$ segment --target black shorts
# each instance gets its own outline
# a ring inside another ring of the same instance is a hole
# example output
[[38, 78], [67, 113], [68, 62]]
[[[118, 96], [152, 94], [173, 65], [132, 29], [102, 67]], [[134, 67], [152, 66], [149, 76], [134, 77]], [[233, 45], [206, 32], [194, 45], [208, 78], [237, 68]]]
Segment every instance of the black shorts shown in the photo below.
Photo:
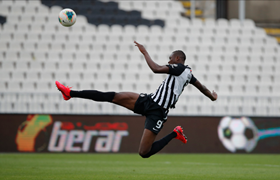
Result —
[[144, 94], [140, 94], [140, 95], [135, 104], [134, 113], [140, 114], [144, 116], [146, 116], [145, 125], [145, 129], [147, 129], [151, 131], [156, 134], [158, 134], [162, 128], [167, 119], [167, 113], [169, 113], [151, 99], [151, 95]]

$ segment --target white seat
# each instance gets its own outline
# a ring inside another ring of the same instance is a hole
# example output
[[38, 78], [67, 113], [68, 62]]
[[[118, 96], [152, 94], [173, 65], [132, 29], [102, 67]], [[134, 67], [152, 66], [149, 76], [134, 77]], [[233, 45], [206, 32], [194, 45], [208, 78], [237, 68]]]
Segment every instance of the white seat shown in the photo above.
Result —
[[256, 37], [266, 37], [267, 36], [265, 30], [262, 28], [256, 28], [256, 26], [253, 30], [255, 38]]
[[78, 50], [77, 48], [77, 53], [75, 54], [83, 54], [88, 53], [92, 50], [92, 46], [91, 43], [88, 43], [85, 42], [77, 44]]
[[54, 33], [54, 41], [57, 42], [62, 43], [62, 42], [66, 41], [66, 35], [63, 33]]
[[66, 61], [73, 61], [74, 59], [74, 54], [70, 52], [64, 51], [61, 53], [62, 57], [61, 55], [61, 60]]
[[70, 65], [74, 71], [76, 71], [83, 72], [86, 68], [86, 64], [82, 62], [78, 62], [80, 61], [76, 62], [72, 62]]
[[243, 85], [239, 84], [232, 84], [231, 89], [232, 87], [232, 94], [235, 95], [243, 95], [244, 91], [243, 89]]
[[63, 51], [63, 47], [64, 47], [63, 43], [50, 41], [51, 42], [53, 43], [50, 44], [52, 51], [59, 51], [57, 52], [61, 51], [59, 52]]
[[50, 9], [50, 13], [54, 13], [52, 14], [56, 13], [54, 14], [59, 14], [59, 13], [62, 9], [62, 7], [58, 6], [52, 6]]
[[102, 24], [98, 26], [97, 29], [99, 34], [106, 34], [110, 33], [110, 27], [108, 25]]
[[28, 71], [29, 67], [28, 65], [28, 61], [17, 61], [15, 62], [16, 68], [16, 70], [21, 70]]
[[11, 32], [4, 32], [2, 30], [0, 34], [1, 42], [8, 42], [12, 40], [12, 37], [13, 33]]
[[50, 49], [50, 44], [47, 42], [38, 42], [37, 45], [37, 50], [42, 51], [49, 51]]
[[243, 74], [235, 74], [233, 77], [235, 85], [236, 84], [245, 84], [246, 83], [245, 79], [245, 75]]
[[49, 8], [46, 6], [38, 6], [37, 9], [38, 12], [40, 12], [40, 14], [44, 15], [42, 14], [47, 15], [51, 12], [50, 11]]
[[111, 28], [111, 32], [114, 34], [122, 34], [123, 33], [123, 29], [121, 25], [112, 25]]
[[264, 74], [260, 76], [260, 83], [265, 84], [272, 84], [273, 83], [272, 79], [273, 79], [271, 75], [269, 74]]
[[16, 25], [14, 24], [9, 23], [5, 23], [4, 25], [3, 23], [3, 31], [6, 32], [15, 32], [16, 30]]
[[243, 27], [246, 28], [255, 28], [255, 22], [253, 20], [249, 19], [245, 19], [243, 22]]
[[62, 81], [66, 81], [68, 78], [68, 73], [66, 72], [58, 71], [60, 72], [55, 72], [54, 76], [55, 74], [55, 79], [60, 82]]
[[251, 55], [262, 55], [263, 54], [263, 50], [262, 46], [256, 45], [251, 46], [253, 45], [249, 46], [251, 47]]
[[225, 45], [226, 39], [225, 37], [221, 36], [214, 36], [214, 40], [215, 44], [220, 45]]
[[228, 28], [229, 27], [229, 23], [227, 19], [219, 18], [221, 19], [217, 19], [217, 26], [223, 28]]
[[[280, 85], [278, 84], [277, 84], [279, 81], [276, 83], [274, 81], [274, 85], [272, 87], [272, 94], [279, 97], [280, 93], [279, 91]], [[274, 101], [276, 101], [275, 99]], [[278, 103], [277, 105], [279, 105]]]
[[54, 37], [53, 33], [43, 33], [42, 32], [40, 41], [47, 42], [53, 42], [54, 40], [54, 39], [53, 35]]
[[[49, 70], [53, 71], [58, 70], [58, 63], [55, 61], [45, 61], [44, 64], [44, 70], [46, 70], [51, 71]], [[62, 68], [64, 69], [68, 69], [69, 71], [69, 67], [65, 66], [65, 67]]]
[[270, 86], [266, 85], [259, 85], [258, 88], [258, 93], [261, 95], [268, 95], [272, 93], [272, 90]]
[[191, 23], [193, 27], [202, 27], [203, 25], [203, 21], [201, 19], [197, 18], [193, 19], [191, 19]]
[[37, 61], [41, 61], [42, 62], [46, 60], [46, 55], [45, 51], [35, 51], [33, 54], [33, 60]]
[[200, 53], [206, 53], [206, 54], [211, 52], [211, 46], [209, 45], [203, 45], [205, 44], [201, 45], [200, 44], [199, 49]]
[[200, 44], [200, 40], [199, 37], [195, 37], [191, 36], [189, 37], [188, 38], [188, 44], [192, 45], [196, 45]]
[[124, 34], [129, 35], [135, 35], [137, 31], [135, 26], [131, 25], [125, 25], [124, 28]]
[[277, 71], [274, 70], [274, 64], [272, 63], [270, 64], [262, 64], [260, 68], [261, 68], [262, 73], [265, 75], [276, 73]]
[[10, 91], [8, 92], [17, 92], [21, 90], [21, 84], [20, 86], [21, 81], [9, 81], [8, 83], [7, 81], [8, 88], [6, 88]]
[[230, 19], [229, 22], [230, 27], [232, 28], [241, 29], [242, 28], [242, 24], [240, 20], [238, 19]]
[[[44, 81], [38, 81], [35, 83], [36, 89], [36, 91], [39, 92], [50, 92], [51, 88], [50, 87], [50, 82]], [[60, 78], [59, 80], [58, 78], [57, 80], [61, 82]]]
[[29, 81], [24, 81], [22, 84], [22, 91], [25, 92], [34, 92], [35, 90], [35, 86], [33, 81], [27, 80]]
[[41, 80], [46, 81], [50, 81], [54, 80], [54, 75], [53, 71], [41, 71], [39, 74]]
[[55, 51], [51, 51], [47, 53], [48, 59], [48, 61], [59, 61], [60, 60], [60, 56], [61, 54], [59, 52]]
[[17, 42], [13, 41], [9, 43], [9, 49], [15, 51], [20, 51], [24, 48], [22, 48], [22, 44], [23, 43], [19, 42], [15, 41]]
[[81, 42], [84, 43], [92, 43], [94, 40], [95, 36], [92, 34], [82, 34], [82, 37]]
[[256, 45], [263, 46], [264, 46], [265, 40], [265, 38], [261, 37], [253, 37], [252, 39], [254, 44]]
[[222, 54], [224, 51], [224, 46], [222, 45], [213, 45], [212, 48], [212, 52], [215, 54]]
[[243, 64], [236, 64], [232, 67], [234, 67], [236, 73], [243, 74], [249, 73], [247, 71], [247, 65]]
[[222, 36], [220, 37], [228, 36], [228, 34], [227, 29], [221, 28], [216, 28], [215, 31], [216, 36]]
[[64, 42], [63, 47], [64, 45], [64, 49], [66, 49], [66, 50], [71, 52], [72, 50], [72, 52], [76, 51], [77, 47], [78, 47], [77, 43], [73, 42]]
[[217, 90], [218, 94], [225, 94], [223, 95], [228, 94], [226, 95], [231, 94], [230, 87], [229, 85], [225, 84], [221, 84], [219, 85]]
[[247, 77], [247, 83], [250, 84], [257, 85], [259, 82], [259, 77], [257, 75], [253, 74], [248, 74]]
[[69, 73], [69, 80], [71, 81], [75, 81], [79, 82], [82, 81], [82, 73], [77, 71], [71, 71], [73, 72]]
[[202, 44], [207, 45], [213, 45], [213, 41], [214, 43], [213, 38], [212, 36], [203, 36], [201, 37], [202, 43]]
[[265, 42], [266, 40], [266, 44], [270, 46], [273, 46], [277, 47], [278, 45], [277, 39], [274, 37], [266, 37]]
[[69, 42], [74, 43], [80, 42], [82, 38], [79, 34], [72, 34], [70, 35], [66, 35], [66, 38]]
[[12, 74], [12, 80], [14, 81], [18, 81], [25, 80], [25, 71], [13, 71]]
[[277, 48], [274, 46], [265, 46], [263, 47], [264, 49], [264, 53], [267, 54], [277, 54]]
[[15, 63], [12, 61], [3, 61], [1, 62], [0, 60], [1, 66], [1, 70], [14, 70], [15, 68]]
[[11, 51], [6, 51], [6, 55], [5, 59], [9, 61], [15, 61], [19, 60], [18, 52], [17, 51], [13, 51], [9, 50]]
[[10, 5], [5, 3], [9, 2], [7, 3], [13, 2], [11, 1], [6, 1], [2, 2], [2, 3], [0, 7], [0, 10], [1, 14], [0, 12], [1, 15], [6, 15], [10, 13], [9, 9]]
[[210, 26], [212, 27], [204, 26], [202, 30], [203, 31], [203, 35], [208, 36], [215, 36], [215, 27]]
[[253, 39], [250, 37], [243, 37], [239, 39], [241, 40], [240, 41], [241, 45], [252, 45]]
[[18, 32], [16, 33], [14, 33], [13, 36], [13, 41], [18, 42], [24, 42], [26, 39], [26, 35], [27, 37], [26, 33]]
[[1, 81], [0, 82], [2, 82], [7, 81], [11, 79], [11, 70], [1, 69], [0, 73]]
[[230, 82], [233, 82], [233, 75], [231, 74], [221, 74], [220, 77], [220, 82], [222, 83], [226, 83], [226, 84]]
[[38, 42], [39, 40], [40, 33], [34, 32], [32, 31], [26, 34], [27, 38], [26, 41], [29, 42]]
[[245, 89], [245, 93], [243, 94], [255, 96], [257, 95], [257, 89], [256, 85], [252, 84], [247, 84], [245, 87], [244, 85]]
[[141, 34], [146, 35], [150, 33], [149, 30], [148, 26], [143, 25], [139, 25], [138, 27], [137, 25], [137, 32]]
[[250, 54], [250, 47], [245, 45], [240, 45], [236, 48], [238, 49], [238, 53], [241, 54]]

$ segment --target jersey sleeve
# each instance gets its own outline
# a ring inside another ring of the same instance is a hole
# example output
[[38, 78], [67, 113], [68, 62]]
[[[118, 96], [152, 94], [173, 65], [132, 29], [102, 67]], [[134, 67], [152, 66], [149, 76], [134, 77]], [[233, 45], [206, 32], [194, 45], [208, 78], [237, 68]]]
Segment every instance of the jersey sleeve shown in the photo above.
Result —
[[178, 76], [185, 70], [185, 66], [182, 64], [169, 64], [165, 66], [169, 67], [169, 72], [167, 73], [173, 75]]
[[197, 80], [192, 74], [192, 76], [190, 82], [190, 84], [194, 84]]

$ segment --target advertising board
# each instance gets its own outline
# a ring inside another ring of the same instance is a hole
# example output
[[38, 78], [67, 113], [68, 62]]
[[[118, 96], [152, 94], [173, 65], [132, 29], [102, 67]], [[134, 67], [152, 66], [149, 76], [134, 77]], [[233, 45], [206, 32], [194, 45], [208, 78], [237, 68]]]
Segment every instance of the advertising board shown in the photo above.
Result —
[[[144, 128], [145, 117], [141, 116], [116, 116], [70, 115], [24, 115], [0, 114], [0, 152], [64, 152], [87, 153], [137, 153], [140, 141]], [[164, 126], [164, 127], [157, 137], [157, 140], [163, 137], [172, 131], [175, 126], [180, 125], [184, 128], [184, 132], [189, 139], [186, 145], [177, 140], [171, 141], [165, 148], [160, 151], [162, 153], [280, 153], [280, 118], [218, 117], [184, 117], [170, 116]]]

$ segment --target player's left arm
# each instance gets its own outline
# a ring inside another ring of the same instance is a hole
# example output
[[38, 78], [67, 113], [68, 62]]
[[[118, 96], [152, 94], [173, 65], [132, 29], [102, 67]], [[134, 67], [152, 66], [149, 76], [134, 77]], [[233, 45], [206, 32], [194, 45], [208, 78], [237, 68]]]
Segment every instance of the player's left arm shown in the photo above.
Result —
[[217, 100], [218, 96], [216, 92], [214, 90], [213, 92], [209, 91], [207, 87], [199, 82], [196, 78], [192, 77], [195, 79], [190, 81], [192, 82], [189, 82], [195, 86], [195, 87], [201, 91], [201, 93], [202, 93], [213, 101]]
[[139, 50], [144, 56], [147, 63], [151, 70], [155, 73], [169, 73], [169, 67], [168, 67], [165, 65], [159, 65], [152, 60], [149, 54], [143, 45], [139, 44], [138, 42], [134, 41], [135, 45], [136, 46], [137, 46]]

